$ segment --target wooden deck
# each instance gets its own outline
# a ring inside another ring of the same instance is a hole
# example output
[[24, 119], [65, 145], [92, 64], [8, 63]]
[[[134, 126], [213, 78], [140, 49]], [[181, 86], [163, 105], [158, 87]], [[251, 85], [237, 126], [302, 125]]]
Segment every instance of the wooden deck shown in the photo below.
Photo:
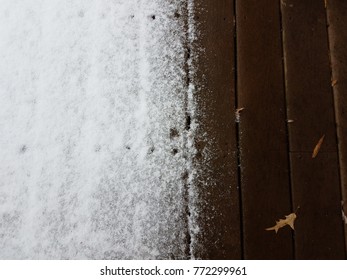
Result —
[[[197, 3], [195, 19], [199, 22], [200, 36], [198, 44], [205, 49], [197, 62], [199, 70], [196, 79], [203, 87], [199, 88], [199, 105], [208, 117], [201, 116], [202, 127], [213, 142], [216, 156], [212, 159], [213, 173], [202, 175], [201, 182], [211, 177], [220, 183], [210, 191], [203, 192], [206, 203], [202, 207], [206, 219], [202, 216], [205, 232], [201, 238], [206, 247], [201, 250], [199, 257], [205, 259], [346, 259], [346, 226], [342, 220], [341, 202], [345, 201], [344, 210], [347, 214], [347, 1], [343, 0], [217, 0], [202, 0]], [[274, 225], [275, 221], [298, 209], [294, 232], [287, 226], [276, 233], [264, 229]], [[324, 134], [324, 141], [316, 158], [312, 158], [312, 152], [318, 141]], [[206, 143], [197, 140], [198, 154], [201, 158]], [[236, 108], [244, 108], [240, 113], [240, 122], [236, 120], [235, 112]], [[221, 218], [208, 219], [212, 214]], [[207, 188], [202, 182], [201, 189]]]

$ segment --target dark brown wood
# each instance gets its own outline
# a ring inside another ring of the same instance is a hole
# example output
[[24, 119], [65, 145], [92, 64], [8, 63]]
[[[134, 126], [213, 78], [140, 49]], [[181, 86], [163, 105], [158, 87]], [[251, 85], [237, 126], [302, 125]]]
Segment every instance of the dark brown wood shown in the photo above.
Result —
[[244, 107], [240, 117], [239, 135], [242, 178], [241, 182], [243, 207], [244, 243], [244, 255], [246, 259], [293, 259], [293, 243], [292, 232], [289, 227], [280, 230], [276, 235], [274, 231], [265, 231], [265, 228], [273, 226], [277, 220], [291, 213], [291, 197], [289, 175], [289, 167], [286, 125], [286, 118], [282, 55], [280, 15], [279, 1], [275, 0], [268, 1], [250, 0], [237, 1], [236, 17], [237, 33], [237, 49], [238, 107]]
[[[331, 83], [326, 22], [326, 13], [323, 1], [282, 0], [281, 6], [283, 21], [286, 85], [286, 90], [288, 109], [288, 118], [295, 121], [289, 125], [291, 172], [294, 206], [300, 206], [295, 233], [295, 251], [297, 259], [340, 259], [345, 257], [343, 227], [341, 217], [340, 204], [341, 198], [338, 171], [338, 165], [336, 131]], [[313, 149], [322, 135], [326, 135], [320, 151], [315, 159], [311, 158]]]
[[[337, 131], [339, 148], [340, 172], [343, 201], [343, 210], [347, 215], [347, 94], [346, 96], [347, 90], [347, 1], [343, 0], [327, 0], [328, 30], [330, 46], [332, 73], [333, 89], [335, 105], [335, 111], [337, 127]], [[347, 243], [347, 226], [345, 223], [345, 246]], [[347, 245], [346, 247], [346, 253], [347, 251]]]
[[196, 248], [194, 254], [196, 258], [209, 259], [241, 259], [240, 223], [239, 200], [237, 185], [237, 159], [236, 136], [234, 114], [234, 76], [233, 69], [234, 65], [233, 0], [206, 0], [204, 1], [195, 1], [195, 19], [198, 23], [199, 36], [193, 54], [200, 48], [204, 50], [199, 53], [198, 61], [194, 61], [197, 71], [193, 82], [198, 85], [196, 96], [199, 114], [195, 117], [199, 124], [196, 142], [197, 152], [195, 164], [200, 165], [200, 171], [195, 182], [196, 191], [199, 192], [199, 208], [198, 222], [200, 230], [192, 244], [201, 244], [201, 248]]
[[293, 153], [291, 158], [292, 162], [293, 186], [296, 187], [294, 200], [296, 205], [300, 206], [296, 223], [295, 236], [297, 259], [344, 259], [344, 250], [341, 219], [340, 202], [336, 189], [339, 185], [338, 168], [330, 168], [329, 166], [336, 166], [337, 158], [337, 154], [329, 152], [321, 152], [314, 161], [311, 156], [311, 152]]

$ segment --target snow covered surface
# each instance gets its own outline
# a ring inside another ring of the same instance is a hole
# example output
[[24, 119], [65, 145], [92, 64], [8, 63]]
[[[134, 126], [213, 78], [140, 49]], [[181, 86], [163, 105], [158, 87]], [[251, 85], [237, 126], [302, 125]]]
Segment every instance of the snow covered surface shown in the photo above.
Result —
[[193, 38], [194, 26], [190, 16], [193, 0], [0, 0], [0, 249], [0, 259], [143, 259], [188, 258], [193, 257], [194, 234], [199, 230], [194, 223], [191, 202], [195, 194], [189, 186], [194, 172], [191, 161], [193, 155], [194, 117], [187, 125], [187, 115], [194, 116], [194, 87], [187, 77], [191, 65], [186, 58], [186, 50]]

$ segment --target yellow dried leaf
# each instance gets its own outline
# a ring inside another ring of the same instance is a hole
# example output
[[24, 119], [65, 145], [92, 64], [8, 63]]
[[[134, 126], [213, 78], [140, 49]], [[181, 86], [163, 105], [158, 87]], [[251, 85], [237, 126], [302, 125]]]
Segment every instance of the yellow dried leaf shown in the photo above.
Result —
[[319, 140], [314, 149], [312, 154], [312, 158], [315, 158], [317, 155], [320, 149], [325, 137], [325, 135], [323, 135]]
[[279, 229], [287, 225], [289, 225], [294, 231], [294, 222], [297, 216], [295, 213], [292, 213], [286, 216], [285, 215], [286, 219], [281, 219], [278, 221], [276, 221], [276, 225], [272, 227], [264, 229], [268, 231], [273, 230], [277, 233]]

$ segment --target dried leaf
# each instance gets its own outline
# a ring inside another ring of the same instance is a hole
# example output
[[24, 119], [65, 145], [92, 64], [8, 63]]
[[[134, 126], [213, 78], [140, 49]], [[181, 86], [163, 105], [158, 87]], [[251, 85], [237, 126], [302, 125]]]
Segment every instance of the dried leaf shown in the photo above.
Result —
[[331, 86], [333, 87], [337, 84], [337, 80], [336, 79], [331, 81]]
[[238, 114], [246, 108], [243, 107], [241, 108], [236, 109], [236, 114]]
[[240, 123], [240, 112], [241, 112], [246, 108], [243, 107], [241, 108], [236, 109], [235, 114], [237, 124], [239, 121]]
[[325, 135], [323, 135], [319, 140], [314, 149], [312, 154], [312, 158], [315, 158], [317, 155], [320, 149], [325, 137]]
[[292, 213], [286, 216], [285, 215], [286, 219], [281, 219], [278, 221], [276, 221], [276, 225], [272, 227], [264, 229], [268, 231], [273, 230], [277, 233], [279, 229], [287, 225], [289, 225], [294, 231], [294, 222], [297, 216], [296, 213]]

